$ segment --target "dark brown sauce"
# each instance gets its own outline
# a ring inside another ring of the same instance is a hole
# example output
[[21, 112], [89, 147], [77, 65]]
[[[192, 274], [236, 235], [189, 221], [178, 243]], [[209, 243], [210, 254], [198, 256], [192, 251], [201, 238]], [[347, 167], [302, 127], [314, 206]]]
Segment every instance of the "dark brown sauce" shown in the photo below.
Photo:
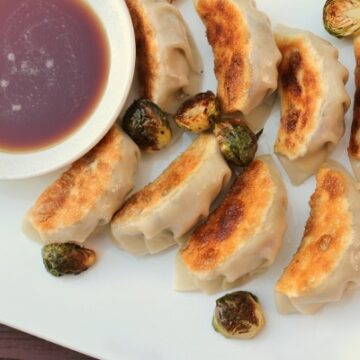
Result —
[[52, 145], [64, 139], [84, 122], [94, 110], [104, 91], [109, 72], [109, 49], [105, 31], [97, 16], [83, 0], [0, 0], [0, 149], [4, 151], [29, 151]]

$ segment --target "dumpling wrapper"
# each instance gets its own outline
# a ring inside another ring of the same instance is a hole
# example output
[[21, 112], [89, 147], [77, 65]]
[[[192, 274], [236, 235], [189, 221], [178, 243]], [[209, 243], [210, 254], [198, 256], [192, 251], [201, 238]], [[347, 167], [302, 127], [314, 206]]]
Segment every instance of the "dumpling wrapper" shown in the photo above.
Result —
[[349, 159], [352, 166], [353, 171], [357, 180], [360, 181], [360, 37], [358, 36], [354, 38], [354, 48], [356, 64], [355, 73], [355, 91], [353, 109], [353, 120], [351, 129], [351, 133], [348, 150]]
[[191, 37], [181, 13], [176, 7], [165, 0], [126, 0], [134, 26], [137, 52], [137, 67], [141, 96], [150, 99], [166, 112], [174, 113], [186, 98], [197, 93], [200, 89], [202, 64], [198, 51]]
[[[278, 79], [277, 66], [281, 59], [281, 55], [277, 47], [273, 36], [270, 22], [267, 16], [256, 8], [254, 0], [195, 0], [195, 7], [206, 28], [208, 41], [212, 47], [214, 55], [214, 69], [218, 84], [217, 94], [221, 102], [223, 112], [227, 113], [240, 112], [247, 115], [264, 102], [265, 98], [276, 90]], [[247, 120], [250, 127], [256, 131], [260, 129], [263, 124], [254, 124], [254, 116], [248, 116]]]
[[310, 215], [305, 227], [304, 235], [299, 248], [288, 266], [284, 271], [276, 286], [276, 301], [279, 312], [284, 313], [299, 312], [305, 314], [312, 314], [316, 312], [328, 303], [340, 300], [347, 288], [360, 285], [360, 195], [356, 188], [354, 180], [350, 176], [338, 163], [331, 161], [321, 167], [316, 176], [316, 188], [310, 200]]
[[135, 175], [140, 157], [140, 151], [134, 142], [121, 130], [114, 125], [98, 145], [77, 161], [41, 194], [34, 205], [28, 212], [24, 222], [24, 230], [30, 237], [45, 243], [64, 242], [75, 242], [80, 243], [84, 242], [97, 226], [108, 223], [115, 212], [122, 204], [126, 196], [133, 188]]
[[344, 115], [351, 103], [345, 87], [348, 77], [348, 71], [338, 60], [338, 50], [326, 41], [309, 32], [280, 26], [275, 29], [275, 39], [283, 57], [279, 69], [279, 91], [281, 103], [281, 121], [275, 145], [275, 151], [294, 185], [298, 185], [314, 174], [328, 156], [333, 147], [337, 144], [344, 134]]
[[136, 255], [153, 254], [161, 251], [177, 243], [180, 237], [190, 230], [196, 223], [208, 215], [210, 206], [213, 201], [231, 178], [231, 171], [221, 154], [217, 141], [212, 134], [203, 134], [198, 137], [183, 154], [170, 164], [168, 168], [154, 181], [128, 199], [122, 208], [114, 217], [111, 223], [111, 231], [116, 241], [123, 249]]
[[176, 258], [175, 283], [175, 289], [181, 291], [189, 291], [198, 289], [210, 293], [235, 286], [248, 277], [270, 266], [274, 261], [281, 245], [287, 224], [286, 216], [287, 202], [287, 194], [278, 170], [271, 156], [267, 155], [256, 158], [235, 181], [225, 199], [203, 224], [197, 227], [184, 246], [179, 252]]

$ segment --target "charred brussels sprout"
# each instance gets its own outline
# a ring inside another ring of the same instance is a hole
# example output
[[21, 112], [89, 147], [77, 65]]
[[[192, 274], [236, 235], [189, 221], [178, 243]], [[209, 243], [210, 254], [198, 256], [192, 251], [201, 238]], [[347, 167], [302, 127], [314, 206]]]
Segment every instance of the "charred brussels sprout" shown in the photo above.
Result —
[[235, 165], [246, 166], [254, 159], [257, 149], [257, 142], [258, 136], [254, 134], [250, 128], [242, 121], [238, 119], [228, 119], [215, 123], [214, 134], [218, 141], [222, 153], [227, 160]]
[[175, 120], [178, 125], [186, 130], [196, 133], [200, 133], [207, 130], [213, 126], [217, 117], [220, 115], [220, 107], [219, 102], [215, 95], [210, 91], [198, 94], [184, 102], [178, 110], [175, 116]]
[[265, 323], [265, 320], [263, 315], [261, 306], [258, 301], [257, 297], [249, 292], [243, 291], [238, 291], [224, 296], [216, 300], [216, 306], [213, 317], [213, 325], [214, 329], [226, 337], [230, 338], [249, 339], [254, 337], [261, 330]]
[[52, 244], [49, 244], [43, 247], [42, 254], [44, 264], [48, 272], [57, 277], [66, 274], [78, 274], [86, 270], [94, 264], [96, 259], [96, 255], [94, 251], [80, 246], [74, 243], [56, 243]]
[[360, 0], [327, 0], [324, 6], [323, 11], [323, 21], [325, 29], [331, 34], [337, 37], [341, 37], [352, 36], [356, 35], [360, 33]]
[[123, 119], [123, 128], [125, 131], [135, 142], [142, 150], [149, 151], [156, 151], [165, 147], [170, 141], [172, 136], [172, 132], [167, 118], [167, 114], [162, 111], [156, 104], [147, 99], [140, 99], [133, 102], [133, 103], [127, 110]]

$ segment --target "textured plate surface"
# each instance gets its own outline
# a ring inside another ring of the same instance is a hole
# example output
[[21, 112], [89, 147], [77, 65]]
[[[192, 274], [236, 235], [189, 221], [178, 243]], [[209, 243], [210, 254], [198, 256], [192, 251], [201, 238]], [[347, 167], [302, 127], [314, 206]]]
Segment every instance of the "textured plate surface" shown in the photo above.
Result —
[[[113, 244], [106, 228], [98, 230], [87, 244], [96, 249], [99, 255], [99, 261], [95, 267], [78, 277], [54, 278], [47, 274], [43, 268], [40, 255], [40, 245], [29, 240], [22, 234], [20, 226], [23, 215], [46, 185], [56, 177], [57, 173], [29, 180], [0, 182], [0, 283], [1, 287], [0, 306], [0, 322], [10, 325], [102, 359], [250, 359], [254, 360], [311, 359], [359, 359], [360, 324], [356, 319], [360, 309], [360, 293], [356, 291], [347, 294], [341, 302], [328, 306], [314, 316], [294, 315], [284, 316], [277, 314], [273, 292], [274, 284], [299, 244], [309, 209], [307, 202], [315, 186], [313, 177], [299, 188], [292, 187], [282, 170], [289, 197], [288, 221], [289, 225], [282, 249], [274, 265], [265, 273], [246, 284], [241, 288], [254, 292], [263, 304], [266, 316], [266, 326], [256, 339], [248, 341], [227, 340], [212, 329], [211, 319], [215, 301], [221, 294], [210, 296], [200, 293], [177, 293], [172, 289], [175, 248], [153, 257], [135, 258], [121, 251]], [[353, 94], [353, 70], [354, 64], [351, 41], [334, 39], [322, 29], [322, 1], [306, 0], [258, 0], [258, 7], [268, 13], [274, 25], [280, 23], [310, 30], [334, 43], [341, 50], [341, 61], [349, 68], [351, 76], [348, 85], [349, 94]], [[195, 14], [190, 0], [178, 0], [179, 6], [186, 17], [204, 60], [204, 89], [215, 90], [216, 85], [212, 71], [212, 55], [204, 34], [204, 28]], [[190, 142], [189, 136], [185, 135], [166, 151], [143, 159], [138, 177], [137, 188], [152, 179]], [[274, 139], [279, 119], [278, 106], [273, 109], [261, 140], [260, 153], [272, 152]], [[345, 150], [348, 142], [351, 113], [350, 109], [346, 116], [347, 132], [332, 157], [341, 161], [346, 168], [350, 169]]]

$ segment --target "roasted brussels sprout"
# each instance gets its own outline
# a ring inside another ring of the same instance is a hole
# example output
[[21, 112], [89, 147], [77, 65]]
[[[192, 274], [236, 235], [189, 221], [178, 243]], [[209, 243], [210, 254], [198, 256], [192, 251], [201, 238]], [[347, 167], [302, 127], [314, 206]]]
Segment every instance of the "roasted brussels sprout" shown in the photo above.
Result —
[[96, 255], [94, 251], [80, 246], [80, 245], [73, 243], [52, 243], [44, 246], [42, 250], [42, 256], [44, 264], [48, 272], [57, 277], [67, 274], [78, 274], [86, 270], [94, 264], [96, 260]]
[[236, 119], [225, 119], [215, 124], [214, 133], [218, 141], [223, 156], [230, 162], [236, 165], [242, 166], [246, 166], [254, 159], [257, 149], [257, 142], [258, 138], [246, 124], [242, 120]]
[[360, 0], [327, 0], [324, 6], [323, 11], [323, 21], [325, 29], [331, 34], [337, 37], [341, 37], [352, 36], [356, 35], [360, 33]]
[[142, 150], [151, 152], [152, 151], [157, 151], [165, 147], [170, 141], [172, 136], [172, 132], [168, 121], [167, 114], [162, 111], [156, 104], [147, 99], [138, 99], [140, 100], [135, 100], [125, 113], [122, 126], [125, 131]]
[[216, 300], [216, 305], [212, 322], [214, 329], [224, 336], [229, 338], [248, 339], [253, 338], [261, 330], [265, 323], [265, 321], [261, 306], [258, 301], [257, 297], [249, 292], [243, 291], [238, 291], [226, 295]]
[[177, 112], [175, 116], [175, 120], [178, 125], [186, 130], [196, 133], [200, 133], [207, 130], [213, 126], [217, 117], [220, 115], [220, 105], [218, 100], [215, 95], [210, 91], [205, 92], [197, 94], [184, 102], [180, 107]]

